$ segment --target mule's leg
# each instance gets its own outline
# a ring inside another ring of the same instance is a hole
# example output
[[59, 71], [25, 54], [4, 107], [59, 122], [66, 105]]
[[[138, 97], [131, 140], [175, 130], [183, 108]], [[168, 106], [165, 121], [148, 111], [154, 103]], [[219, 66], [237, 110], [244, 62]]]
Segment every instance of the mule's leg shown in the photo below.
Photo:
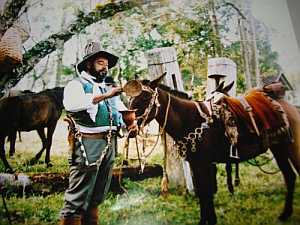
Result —
[[227, 180], [227, 185], [228, 189], [231, 194], [234, 194], [234, 189], [232, 179], [232, 164], [230, 162], [226, 162], [226, 167], [225, 165]]
[[37, 129], [38, 134], [42, 142], [42, 149], [36, 154], [34, 158], [30, 160], [30, 163], [31, 165], [36, 163], [40, 158], [43, 152], [46, 148], [46, 146], [47, 140], [45, 135], [44, 128], [41, 128]]
[[46, 151], [45, 162], [47, 165], [47, 167], [52, 167], [52, 165], [50, 161], [50, 151], [52, 143], [53, 134], [56, 127], [57, 121], [55, 123], [48, 127], [47, 132], [47, 140]]
[[288, 160], [287, 150], [286, 152], [285, 150], [285, 146], [281, 145], [276, 145], [271, 148], [271, 150], [282, 173], [284, 177], [285, 183], [287, 187], [287, 192], [286, 196], [284, 209], [280, 216], [279, 215], [279, 220], [285, 221], [286, 220], [290, 217], [293, 211], [293, 195], [294, 193], [296, 176]]
[[212, 163], [212, 175], [211, 177], [212, 181], [213, 193], [216, 194], [218, 190], [217, 177], [217, 168], [216, 163]]
[[203, 162], [199, 163], [191, 163], [191, 167], [193, 171], [193, 175], [194, 179], [193, 178], [196, 193], [199, 198], [200, 208], [200, 220], [199, 225], [215, 225], [217, 221], [216, 215], [215, 213], [214, 204], [213, 200], [215, 187], [214, 188], [215, 172], [216, 172], [214, 167], [215, 165], [210, 164], [207, 162]]
[[239, 169], [239, 164], [237, 161], [235, 164], [235, 186], [238, 186], [240, 184]]
[[12, 132], [9, 136], [10, 144], [9, 156], [12, 157], [14, 155], [15, 151], [16, 133], [17, 134], [16, 132]]
[[22, 142], [21, 133], [21, 131], [18, 131], [19, 138], [19, 142]]
[[13, 170], [9, 164], [6, 158], [5, 153], [5, 148], [4, 146], [5, 142], [5, 138], [6, 137], [2, 136], [0, 138], [0, 145], [1, 149], [0, 150], [0, 154], [1, 160], [2, 160], [6, 170], [9, 173], [13, 173]]

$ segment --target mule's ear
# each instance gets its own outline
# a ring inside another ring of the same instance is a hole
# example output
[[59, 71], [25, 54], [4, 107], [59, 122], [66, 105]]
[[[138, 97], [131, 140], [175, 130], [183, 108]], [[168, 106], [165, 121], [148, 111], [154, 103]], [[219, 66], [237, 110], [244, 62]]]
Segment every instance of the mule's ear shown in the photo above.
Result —
[[234, 81], [232, 81], [232, 82], [223, 88], [223, 93], [227, 95], [229, 95], [228, 92], [230, 91], [234, 84]]
[[158, 85], [163, 79], [167, 73], [168, 72], [164, 72], [163, 74], [154, 80], [150, 82], [149, 86], [153, 89], [157, 87]]
[[216, 92], [220, 92], [223, 93], [223, 89], [225, 81], [222, 81], [216, 88], [215, 90], [210, 93], [212, 94]]

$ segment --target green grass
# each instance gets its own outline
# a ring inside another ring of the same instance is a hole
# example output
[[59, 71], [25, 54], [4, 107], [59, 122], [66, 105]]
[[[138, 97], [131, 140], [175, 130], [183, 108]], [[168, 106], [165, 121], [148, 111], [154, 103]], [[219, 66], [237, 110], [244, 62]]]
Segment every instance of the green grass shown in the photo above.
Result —
[[[241, 185], [235, 188], [235, 194], [232, 196], [227, 190], [225, 173], [223, 164], [218, 166], [218, 192], [215, 197], [215, 204], [219, 225], [234, 225], [238, 224], [249, 225], [300, 225], [300, 195], [299, 180], [296, 184], [296, 191], [294, 201], [294, 213], [290, 219], [284, 223], [279, 222], [277, 218], [283, 207], [284, 201], [285, 189], [280, 172], [274, 175], [266, 175], [256, 168], [245, 163], [240, 166]], [[160, 178], [153, 178], [138, 182], [133, 182], [125, 179], [124, 186], [127, 190], [127, 193], [120, 195], [110, 193], [106, 201], [100, 206], [99, 215], [100, 224], [107, 225], [183, 225], [190, 225], [197, 224], [199, 217], [199, 211], [197, 198], [188, 194], [179, 194], [176, 190], [172, 189], [167, 197], [160, 196]], [[6, 200], [8, 205], [9, 210], [14, 220], [12, 224], [26, 224], [30, 225], [41, 224], [50, 225], [58, 223], [58, 219], [59, 211], [63, 204], [63, 193], [45, 197], [35, 196], [24, 199], [20, 198], [12, 197]], [[0, 224], [8, 224], [5, 216], [5, 212], [1, 201], [0, 206]], [[266, 168], [270, 171], [276, 170], [276, 166], [270, 165]]]
[[[68, 165], [67, 156], [65, 155], [60, 156], [58, 155], [52, 155], [51, 157], [51, 161], [54, 166], [50, 167], [46, 167], [46, 165], [44, 162], [44, 153], [41, 158], [37, 163], [33, 165], [29, 165], [28, 162], [35, 156], [34, 154], [30, 152], [26, 152], [26, 154], [24, 154], [24, 152], [18, 153], [17, 151], [13, 158], [8, 158], [9, 163], [16, 172], [21, 173], [29, 173], [27, 172], [34, 173], [46, 172], [53, 173], [60, 173], [64, 172], [68, 170]], [[2, 160], [0, 163], [0, 172], [4, 172], [5, 170]]]

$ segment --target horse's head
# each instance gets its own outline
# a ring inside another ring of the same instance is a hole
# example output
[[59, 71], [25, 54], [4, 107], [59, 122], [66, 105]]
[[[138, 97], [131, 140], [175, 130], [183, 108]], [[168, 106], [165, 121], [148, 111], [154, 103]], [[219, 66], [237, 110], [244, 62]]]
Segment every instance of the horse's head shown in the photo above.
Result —
[[[128, 90], [128, 91], [125, 90], [126, 93], [129, 93], [130, 99], [129, 109], [135, 110], [136, 118], [138, 126], [140, 127], [145, 125], [154, 119], [156, 116], [160, 105], [158, 101], [158, 93], [157, 89], [158, 85], [166, 74], [165, 72], [163, 75], [152, 81], [143, 80], [143, 81], [134, 80], [127, 83], [124, 88]], [[134, 91], [131, 90], [134, 89]]]

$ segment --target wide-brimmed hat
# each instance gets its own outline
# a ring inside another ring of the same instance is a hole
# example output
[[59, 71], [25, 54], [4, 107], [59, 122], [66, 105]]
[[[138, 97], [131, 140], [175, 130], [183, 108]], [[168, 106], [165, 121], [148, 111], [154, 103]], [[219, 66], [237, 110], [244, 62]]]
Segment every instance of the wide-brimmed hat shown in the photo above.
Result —
[[108, 61], [108, 69], [109, 69], [115, 66], [118, 61], [119, 58], [116, 56], [108, 52], [101, 49], [101, 46], [99, 42], [97, 42], [91, 41], [93, 42], [89, 42], [85, 47], [85, 55], [82, 60], [82, 61], [77, 64], [77, 68], [79, 72], [81, 72], [86, 69], [86, 65], [89, 60], [94, 59], [98, 57], [103, 57], [107, 59]]

